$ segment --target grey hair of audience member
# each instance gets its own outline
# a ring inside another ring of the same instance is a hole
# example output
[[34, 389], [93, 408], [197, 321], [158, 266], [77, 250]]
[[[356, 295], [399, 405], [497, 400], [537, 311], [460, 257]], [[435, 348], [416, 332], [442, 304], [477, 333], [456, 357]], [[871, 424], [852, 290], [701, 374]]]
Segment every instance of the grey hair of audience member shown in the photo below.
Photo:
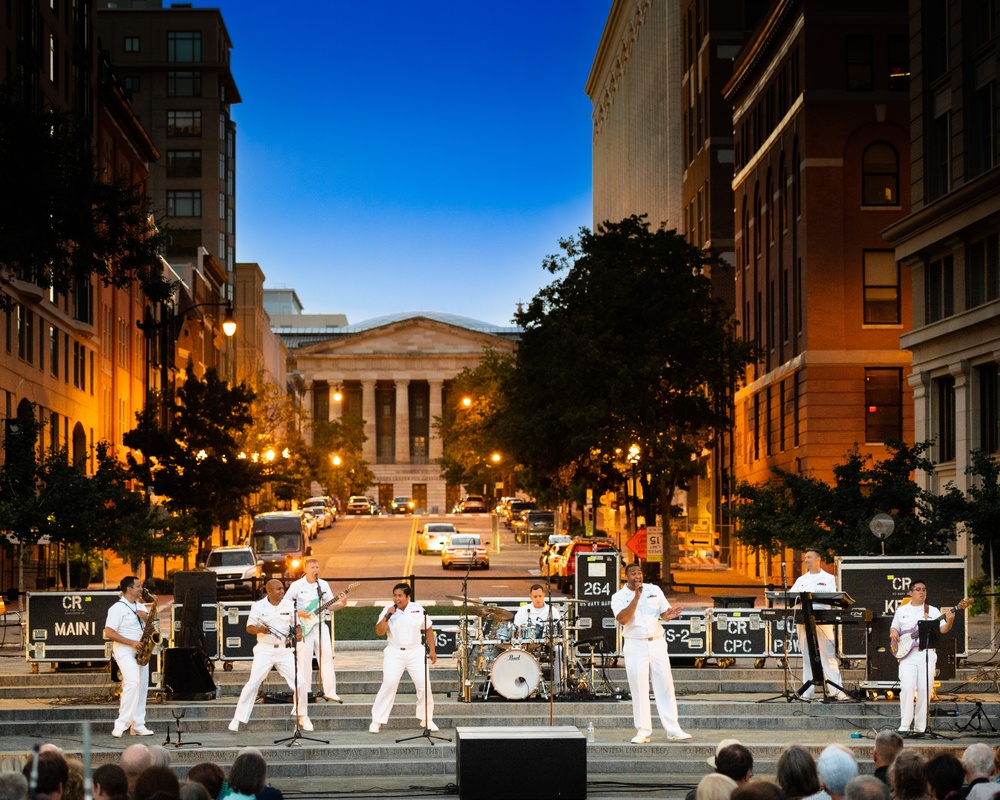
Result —
[[720, 773], [710, 773], [702, 778], [697, 787], [696, 794], [696, 800], [728, 800], [738, 785], [733, 779]]
[[878, 733], [874, 741], [874, 751], [878, 756], [882, 764], [889, 766], [898, 754], [903, 748], [905, 744], [901, 736], [895, 730], [883, 730]]
[[847, 782], [859, 774], [859, 770], [857, 761], [853, 754], [844, 746], [835, 744], [827, 747], [823, 750], [817, 762], [817, 769], [820, 779], [826, 790], [830, 795], [844, 795]]
[[815, 760], [809, 751], [797, 745], [789, 745], [780, 752], [776, 765], [776, 777], [788, 800], [794, 800], [816, 794], [821, 789]]
[[890, 800], [888, 785], [871, 775], [859, 775], [848, 781], [845, 790], [846, 800]]
[[967, 777], [970, 781], [979, 777], [990, 777], [993, 769], [993, 752], [989, 746], [983, 743], [976, 743], [966, 748], [962, 756], [961, 761]]
[[186, 780], [181, 782], [179, 796], [180, 800], [212, 800], [206, 787], [200, 782]]
[[169, 751], [162, 745], [149, 745], [150, 761], [149, 766], [171, 766], [171, 756]]
[[127, 746], [122, 752], [119, 758], [119, 764], [124, 771], [129, 781], [130, 786], [134, 787], [135, 781], [142, 772], [150, 766], [150, 761], [151, 757], [149, 749], [145, 744], [138, 743]]
[[0, 775], [0, 800], [25, 800], [28, 795], [28, 780], [21, 772], [2, 772]]

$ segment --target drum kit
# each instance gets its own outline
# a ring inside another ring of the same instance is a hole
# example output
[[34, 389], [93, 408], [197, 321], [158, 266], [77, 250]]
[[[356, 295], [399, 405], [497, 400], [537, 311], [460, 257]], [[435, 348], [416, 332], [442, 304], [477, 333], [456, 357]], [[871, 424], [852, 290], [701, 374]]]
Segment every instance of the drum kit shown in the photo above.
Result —
[[[456, 656], [462, 687], [462, 700], [469, 703], [475, 698], [486, 701], [493, 692], [508, 700], [523, 700], [535, 697], [547, 699], [558, 697], [578, 699], [595, 696], [595, 671], [593, 646], [581, 661], [576, 658], [578, 645], [570, 636], [581, 629], [572, 623], [576, 605], [587, 601], [565, 599], [567, 614], [560, 620], [531, 620], [519, 626], [514, 624], [515, 613], [501, 607], [449, 594], [450, 599], [462, 600], [468, 613], [464, 615], [459, 629]], [[476, 622], [470, 622], [471, 617], [478, 618]]]

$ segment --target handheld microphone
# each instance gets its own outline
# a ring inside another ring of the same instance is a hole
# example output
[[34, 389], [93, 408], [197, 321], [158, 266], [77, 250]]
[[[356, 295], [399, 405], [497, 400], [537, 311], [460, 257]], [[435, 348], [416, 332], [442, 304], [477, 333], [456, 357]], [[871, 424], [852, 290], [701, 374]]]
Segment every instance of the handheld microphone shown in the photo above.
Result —
[[786, 562], [783, 560], [781, 563], [781, 573], [782, 583], [783, 587], [787, 583], [786, 578]]

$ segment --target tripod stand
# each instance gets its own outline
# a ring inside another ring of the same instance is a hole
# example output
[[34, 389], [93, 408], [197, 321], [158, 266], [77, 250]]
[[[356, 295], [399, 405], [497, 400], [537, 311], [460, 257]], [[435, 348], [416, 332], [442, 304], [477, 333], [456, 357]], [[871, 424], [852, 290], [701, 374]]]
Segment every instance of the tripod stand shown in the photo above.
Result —
[[300, 704], [303, 693], [308, 704], [308, 688], [303, 692], [300, 685], [299, 672], [300, 668], [299, 661], [300, 652], [305, 653], [304, 643], [300, 649], [298, 640], [297, 603], [293, 597], [293, 624], [288, 637], [288, 647], [295, 647], [294, 666], [295, 690], [293, 694], [294, 716], [295, 723], [292, 735], [274, 741], [274, 745], [287, 742], [288, 747], [298, 744], [302, 740], [312, 741], [325, 744], [330, 742], [314, 737], [307, 737], [302, 734], [300, 724]]
[[983, 724], [988, 725], [990, 734], [997, 734], [997, 729], [993, 724], [985, 710], [981, 701], [975, 701], [976, 709], [970, 716], [968, 721], [963, 725], [958, 727], [958, 732], [964, 732], [972, 728], [979, 734], [983, 734]]
[[429, 658], [430, 650], [429, 637], [433, 636], [433, 630], [429, 625], [426, 610], [423, 608], [423, 645], [424, 653], [423, 657], [424, 709], [424, 729], [420, 735], [396, 739], [396, 743], [422, 738], [426, 738], [433, 747], [435, 738], [436, 740], [451, 742], [451, 738], [433, 735], [430, 728], [431, 720], [429, 712], [430, 685], [429, 680]]

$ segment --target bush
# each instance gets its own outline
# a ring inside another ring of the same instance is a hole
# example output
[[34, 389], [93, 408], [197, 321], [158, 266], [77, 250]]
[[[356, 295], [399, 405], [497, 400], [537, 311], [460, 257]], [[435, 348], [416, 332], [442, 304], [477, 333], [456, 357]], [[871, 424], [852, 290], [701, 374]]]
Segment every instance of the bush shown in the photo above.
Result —
[[[968, 596], [975, 600], [969, 610], [970, 616], [977, 616], [981, 614], [988, 614], [990, 607], [990, 599], [987, 595], [989, 591], [989, 576], [983, 575], [970, 581], [968, 585]], [[1000, 603], [998, 603], [998, 619], [1000, 619]], [[996, 592], [996, 584], [992, 590], [992, 592]]]
[[[347, 607], [336, 611], [334, 623], [336, 641], [373, 641], [380, 638], [384, 641], [385, 637], [378, 637], [375, 633], [375, 625], [383, 606]], [[460, 608], [453, 606], [427, 606], [427, 613], [433, 620], [435, 616], [453, 616], [460, 613]]]

